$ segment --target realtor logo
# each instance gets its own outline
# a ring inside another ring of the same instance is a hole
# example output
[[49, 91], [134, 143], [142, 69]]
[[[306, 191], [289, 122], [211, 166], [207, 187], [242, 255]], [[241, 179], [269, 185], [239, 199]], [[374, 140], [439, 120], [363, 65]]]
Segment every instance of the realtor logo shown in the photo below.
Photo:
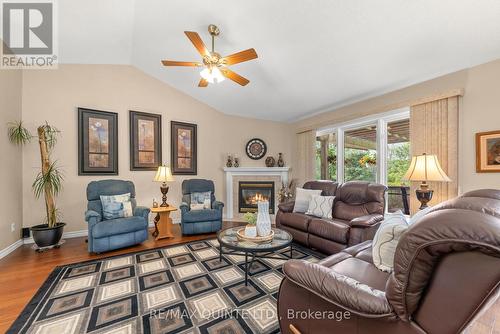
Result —
[[2, 2], [2, 31], [1, 35], [3, 40], [0, 67], [5, 68], [53, 68], [57, 65], [55, 51], [55, 19], [54, 2], [50, 0], [25, 2], [6, 0]]

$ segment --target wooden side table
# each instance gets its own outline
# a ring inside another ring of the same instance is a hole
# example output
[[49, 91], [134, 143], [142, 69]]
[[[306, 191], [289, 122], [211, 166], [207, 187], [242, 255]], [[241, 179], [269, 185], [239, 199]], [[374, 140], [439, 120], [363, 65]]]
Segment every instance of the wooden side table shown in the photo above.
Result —
[[156, 241], [157, 240], [168, 238], [173, 238], [174, 236], [172, 232], [172, 220], [170, 217], [170, 213], [178, 209], [172, 206], [167, 206], [169, 207], [164, 207], [150, 208], [151, 212], [156, 213], [156, 216], [154, 220], [155, 226], [155, 230], [152, 234]]

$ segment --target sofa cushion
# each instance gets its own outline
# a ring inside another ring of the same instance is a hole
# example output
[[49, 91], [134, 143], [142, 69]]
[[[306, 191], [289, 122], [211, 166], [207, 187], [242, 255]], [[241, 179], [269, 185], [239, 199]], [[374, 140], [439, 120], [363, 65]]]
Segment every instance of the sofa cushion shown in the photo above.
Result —
[[206, 209], [208, 210], [192, 210], [187, 212], [182, 215], [182, 222], [187, 223], [199, 222], [206, 221], [214, 221], [221, 220], [222, 218], [222, 214], [220, 210], [210, 209]]
[[332, 219], [332, 215], [333, 203], [335, 197], [331, 196], [313, 195], [310, 200], [308, 209], [306, 212], [306, 214], [314, 216], [320, 218]]
[[145, 229], [147, 229], [148, 222], [142, 217], [129, 217], [125, 218], [117, 218], [119, 219], [101, 221], [95, 225], [92, 230], [92, 236], [95, 238], [99, 238], [117, 235], [120, 234], [133, 232]]
[[409, 226], [405, 216], [401, 214], [399, 215], [393, 215], [389, 217], [383, 222], [381, 224], [374, 237], [372, 245], [373, 261], [374, 265], [380, 270], [388, 272], [392, 272], [394, 265], [394, 255], [400, 238]]
[[307, 232], [310, 220], [315, 217], [312, 217], [302, 213], [282, 213], [280, 219], [280, 223], [283, 225], [291, 227], [301, 231]]
[[309, 233], [319, 236], [326, 239], [335, 241], [340, 243], [347, 244], [348, 240], [348, 236], [350, 227], [347, 223], [340, 220], [335, 220], [319, 219], [315, 218], [310, 221], [309, 226]]
[[297, 186], [296, 191], [295, 203], [294, 205], [293, 212], [305, 213], [309, 207], [309, 203], [313, 195], [321, 195], [322, 191], [320, 190], [315, 190], [299, 188]]

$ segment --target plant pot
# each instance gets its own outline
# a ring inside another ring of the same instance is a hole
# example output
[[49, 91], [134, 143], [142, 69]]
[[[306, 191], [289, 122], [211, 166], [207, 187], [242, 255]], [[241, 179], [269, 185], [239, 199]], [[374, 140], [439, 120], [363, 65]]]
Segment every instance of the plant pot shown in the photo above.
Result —
[[245, 228], [245, 236], [248, 237], [257, 237], [257, 230], [255, 225], [250, 225], [249, 223]]
[[44, 247], [54, 246], [54, 245], [58, 244], [62, 237], [64, 227], [66, 224], [61, 222], [52, 227], [48, 227], [48, 224], [42, 224], [30, 227], [30, 229], [32, 232], [33, 238], [37, 246], [41, 248]]

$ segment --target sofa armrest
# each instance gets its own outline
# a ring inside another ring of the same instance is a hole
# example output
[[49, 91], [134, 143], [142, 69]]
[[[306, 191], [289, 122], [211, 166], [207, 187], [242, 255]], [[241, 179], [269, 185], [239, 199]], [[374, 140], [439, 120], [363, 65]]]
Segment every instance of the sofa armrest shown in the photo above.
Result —
[[278, 205], [278, 207], [280, 211], [288, 213], [293, 212], [295, 202], [293, 201], [287, 201], [289, 202], [285, 202]]
[[188, 204], [186, 202], [182, 202], [179, 207], [179, 210], [180, 208], [182, 214], [189, 212], [190, 208]]
[[386, 297], [384, 292], [365, 285], [352, 278], [338, 274], [329, 268], [324, 266], [302, 260], [289, 260], [283, 265], [283, 270], [287, 278], [296, 284], [302, 287], [335, 305], [358, 315], [365, 317], [385, 317], [394, 314], [393, 310]]
[[142, 206], [137, 206], [134, 211], [134, 216], [146, 218], [145, 219], [148, 221], [149, 221], [149, 217], [150, 209], [146, 207]]
[[222, 211], [224, 207], [224, 203], [223, 203], [219, 201], [214, 201], [212, 204], [212, 208], [216, 210]]
[[351, 227], [370, 227], [384, 220], [384, 216], [379, 214], [370, 214], [372, 215], [367, 215], [359, 217], [352, 219], [350, 223]]

